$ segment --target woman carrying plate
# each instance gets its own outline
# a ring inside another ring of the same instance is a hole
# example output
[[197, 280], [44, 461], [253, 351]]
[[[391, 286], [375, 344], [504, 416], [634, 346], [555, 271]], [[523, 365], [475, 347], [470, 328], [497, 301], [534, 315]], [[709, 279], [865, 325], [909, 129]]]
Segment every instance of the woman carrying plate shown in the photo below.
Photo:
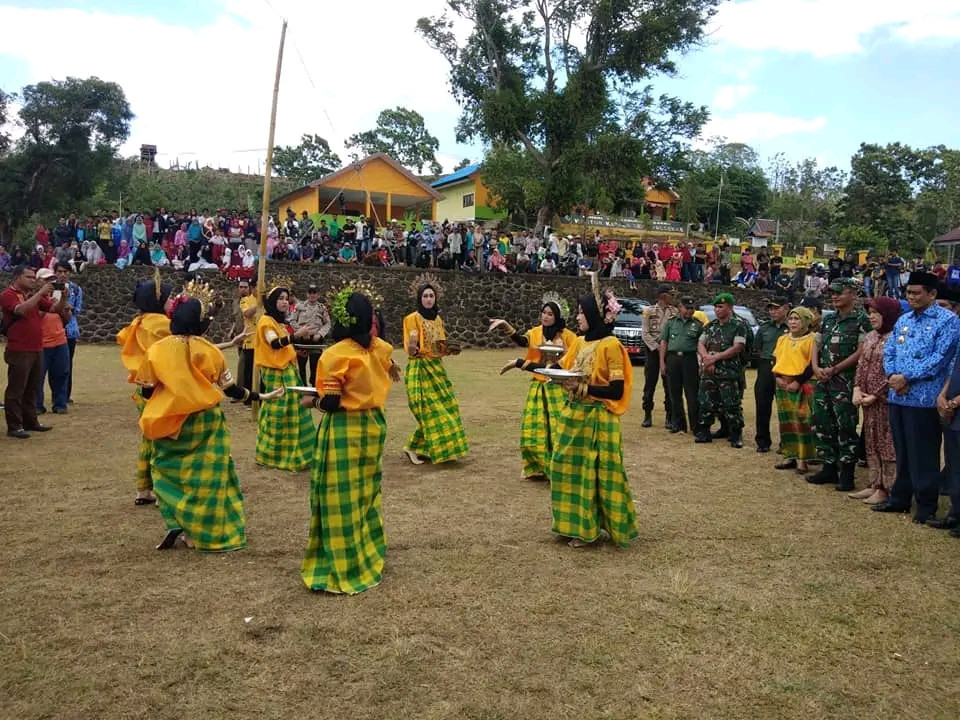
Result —
[[303, 397], [301, 405], [323, 410], [317, 434], [311, 485], [311, 519], [308, 543], [301, 565], [301, 576], [308, 589], [335, 593], [355, 594], [380, 584], [386, 549], [381, 509], [382, 457], [386, 432], [386, 422], [383, 410], [391, 381], [400, 382], [400, 368], [391, 359], [393, 347], [373, 334], [374, 310], [367, 286], [345, 286], [330, 298], [334, 344], [320, 356], [316, 379], [317, 397]]
[[[298, 396], [288, 392], [276, 402], [260, 405], [255, 459], [257, 464], [282, 470], [297, 471], [307, 469], [311, 464], [315, 439], [315, 427], [308, 409], [301, 407]], [[300, 381], [296, 352], [292, 344], [293, 339], [285, 324], [289, 303], [289, 283], [279, 280], [264, 299], [264, 313], [258, 321], [254, 341], [254, 364], [260, 368], [261, 387], [271, 389], [298, 385]]]
[[135, 378], [147, 401], [139, 422], [143, 434], [152, 441], [151, 470], [160, 511], [167, 525], [167, 533], [156, 549], [170, 549], [179, 539], [201, 551], [224, 552], [245, 547], [245, 521], [242, 496], [230, 449], [230, 437], [220, 403], [224, 396], [240, 400], [269, 400], [284, 393], [282, 386], [271, 393], [259, 395], [237, 385], [227, 366], [221, 349], [202, 337], [209, 326], [213, 295], [205, 284], [191, 281], [174, 303], [169, 336], [151, 345]]
[[[154, 280], [137, 283], [132, 300], [140, 313], [116, 335], [117, 342], [121, 347], [121, 361], [128, 372], [128, 382], [133, 383], [150, 347], [158, 341], [170, 335], [170, 319], [167, 312], [172, 305], [171, 285], [162, 283], [159, 272], [155, 269]], [[143, 434], [140, 440], [136, 473], [136, 488], [135, 505], [141, 506], [156, 503], [150, 469], [153, 443]], [[138, 416], [143, 412], [146, 402], [141, 391], [138, 387], [132, 396], [137, 406]]]
[[464, 457], [468, 452], [468, 446], [460, 415], [458, 402], [442, 361], [443, 356], [460, 354], [459, 347], [447, 343], [443, 322], [437, 305], [442, 289], [436, 277], [428, 273], [415, 278], [413, 287], [417, 301], [417, 310], [403, 318], [404, 347], [409, 357], [404, 376], [409, 407], [417, 423], [417, 427], [404, 449], [409, 461], [418, 465], [427, 460], [433, 463], [440, 463]]
[[[548, 382], [546, 376], [533, 372], [522, 415], [520, 442], [524, 478], [532, 480], [546, 480], [546, 473], [552, 453], [554, 427], [564, 402], [564, 389], [558, 384]], [[490, 329], [501, 328], [518, 346], [527, 348], [525, 357], [511, 362], [500, 370], [501, 375], [514, 368], [529, 370], [535, 365], [554, 365], [557, 360], [576, 339], [576, 335], [565, 326], [564, 317], [569, 314], [569, 309], [564, 300], [554, 292], [544, 296], [541, 311], [541, 324], [522, 334], [503, 319], [491, 320]], [[551, 352], [539, 349], [550, 345], [555, 346], [558, 350]]]
[[615, 545], [625, 546], [638, 535], [636, 513], [623, 462], [620, 416], [628, 409], [632, 386], [632, 368], [627, 353], [612, 332], [614, 322], [620, 307], [611, 290], [601, 294], [596, 287], [594, 292], [580, 298], [576, 319], [583, 336], [578, 337], [560, 360], [561, 368], [578, 373], [578, 377], [557, 379], [569, 393], [555, 426], [554, 449], [546, 474], [550, 481], [554, 533], [569, 539], [571, 548], [589, 545], [600, 539], [601, 530], [606, 531]]

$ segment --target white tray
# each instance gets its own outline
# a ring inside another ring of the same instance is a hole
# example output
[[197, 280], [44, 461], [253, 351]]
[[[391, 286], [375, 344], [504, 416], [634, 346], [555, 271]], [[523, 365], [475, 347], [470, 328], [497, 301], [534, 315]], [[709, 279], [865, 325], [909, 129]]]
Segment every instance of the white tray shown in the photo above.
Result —
[[555, 379], [559, 380], [566, 379], [575, 379], [584, 377], [581, 371], [563, 369], [561, 368], [548, 368], [550, 367], [536, 370], [534, 372], [545, 376], [551, 379]]
[[285, 390], [306, 395], [318, 395], [318, 391], [315, 387], [307, 386], [286, 386]]

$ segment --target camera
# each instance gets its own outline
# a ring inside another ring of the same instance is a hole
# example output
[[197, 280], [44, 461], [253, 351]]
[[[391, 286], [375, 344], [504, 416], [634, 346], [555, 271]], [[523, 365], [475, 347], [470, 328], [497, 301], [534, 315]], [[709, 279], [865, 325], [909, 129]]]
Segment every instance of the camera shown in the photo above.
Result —
[[57, 291], [63, 291], [65, 288], [65, 282], [55, 281], [52, 284], [53, 289]]

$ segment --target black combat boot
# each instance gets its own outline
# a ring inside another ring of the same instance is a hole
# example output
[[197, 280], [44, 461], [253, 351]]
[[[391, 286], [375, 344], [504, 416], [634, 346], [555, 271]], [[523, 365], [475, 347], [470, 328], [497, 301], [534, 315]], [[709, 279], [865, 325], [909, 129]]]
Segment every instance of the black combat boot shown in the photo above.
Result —
[[855, 489], [854, 473], [855, 471], [855, 463], [841, 463], [838, 474], [838, 478], [835, 487], [837, 491], [851, 492]]
[[837, 467], [835, 463], [824, 462], [820, 471], [815, 474], [806, 477], [806, 481], [811, 484], [821, 485], [826, 484], [838, 484], [839, 482]]
[[650, 411], [644, 411], [644, 417], [640, 427], [647, 428], [652, 427], [652, 419]]

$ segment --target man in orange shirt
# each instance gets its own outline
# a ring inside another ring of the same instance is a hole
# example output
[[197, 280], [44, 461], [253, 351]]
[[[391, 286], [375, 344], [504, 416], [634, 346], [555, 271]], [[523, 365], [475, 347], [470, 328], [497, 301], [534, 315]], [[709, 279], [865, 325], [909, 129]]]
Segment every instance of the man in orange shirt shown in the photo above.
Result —
[[[70, 365], [69, 347], [65, 330], [65, 323], [69, 321], [69, 310], [64, 301], [67, 290], [63, 285], [54, 284], [53, 300], [58, 303], [49, 311], [41, 311], [42, 343], [42, 363], [41, 378], [36, 395], [36, 406], [38, 415], [47, 412], [44, 403], [44, 383], [48, 375], [52, 398], [52, 411], [57, 414], [66, 414], [69, 395]], [[40, 282], [51, 282], [55, 275], [52, 270], [44, 268], [37, 271], [37, 277]]]

